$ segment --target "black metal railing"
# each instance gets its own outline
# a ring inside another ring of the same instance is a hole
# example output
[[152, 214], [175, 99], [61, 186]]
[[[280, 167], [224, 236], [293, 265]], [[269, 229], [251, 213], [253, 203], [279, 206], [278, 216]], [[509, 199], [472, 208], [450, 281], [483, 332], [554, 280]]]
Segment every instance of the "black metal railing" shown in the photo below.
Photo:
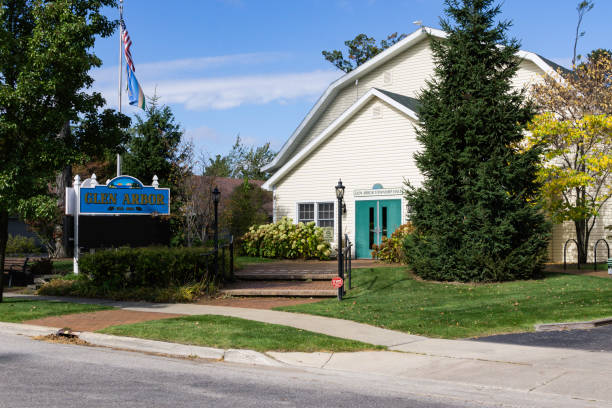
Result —
[[[565, 242], [564, 246], [563, 259], [564, 264], [563, 269], [566, 270], [566, 266], [567, 262], [566, 261], [566, 257], [567, 247], [570, 242], [574, 242], [575, 243], [578, 250], [578, 252], [580, 252], [578, 244], [576, 240], [574, 239], [569, 239]], [[580, 260], [578, 256], [577, 265], [578, 269], [580, 269]]]
[[599, 243], [602, 242], [604, 243], [607, 249], [607, 259], [611, 258], [610, 257], [610, 247], [608, 243], [604, 238], [597, 240], [594, 245], [593, 252], [594, 250], [593, 261], [593, 269], [597, 271], [597, 248]]
[[205, 270], [202, 275], [203, 283], [207, 294], [213, 293], [219, 286], [222, 281], [234, 280], [234, 243], [233, 236], [229, 235], [224, 239], [220, 239], [218, 244], [211, 250], [201, 255], [201, 256], [207, 259], [204, 264]]
[[349, 239], [348, 234], [345, 234], [345, 244], [343, 249], [344, 275], [348, 280], [348, 290], [352, 289], [352, 244]]

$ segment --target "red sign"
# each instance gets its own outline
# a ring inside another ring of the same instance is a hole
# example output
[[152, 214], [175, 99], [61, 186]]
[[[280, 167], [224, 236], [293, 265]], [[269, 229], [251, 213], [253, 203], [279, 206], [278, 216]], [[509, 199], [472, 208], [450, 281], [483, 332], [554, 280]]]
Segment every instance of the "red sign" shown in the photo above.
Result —
[[341, 288], [343, 285], [343, 279], [339, 277], [333, 277], [331, 283], [334, 288]]

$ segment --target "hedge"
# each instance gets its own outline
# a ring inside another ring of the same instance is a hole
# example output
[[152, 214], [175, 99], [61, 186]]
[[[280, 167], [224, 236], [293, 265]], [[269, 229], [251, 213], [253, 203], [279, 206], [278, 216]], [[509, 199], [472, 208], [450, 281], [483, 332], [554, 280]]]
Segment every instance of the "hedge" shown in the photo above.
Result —
[[[153, 288], [159, 288], [176, 287], [201, 281], [208, 277], [207, 273], [212, 272], [214, 267], [212, 256], [205, 256], [210, 250], [206, 248], [182, 248], [148, 247], [146, 248], [124, 248], [99, 251], [95, 253], [83, 255], [79, 261], [79, 267], [82, 274], [86, 276], [89, 282], [95, 286], [102, 287], [109, 290], [144, 287]], [[227, 260], [219, 259], [220, 263]]]

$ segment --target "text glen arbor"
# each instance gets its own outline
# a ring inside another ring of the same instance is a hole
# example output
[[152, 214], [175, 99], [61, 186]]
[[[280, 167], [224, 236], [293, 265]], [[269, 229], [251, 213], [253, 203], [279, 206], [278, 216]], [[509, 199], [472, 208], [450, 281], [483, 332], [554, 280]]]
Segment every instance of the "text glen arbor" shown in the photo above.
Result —
[[[120, 205], [165, 205], [164, 196], [163, 194], [152, 194], [124, 193]], [[86, 193], [84, 198], [87, 204], [110, 204], [117, 205], [117, 193]]]

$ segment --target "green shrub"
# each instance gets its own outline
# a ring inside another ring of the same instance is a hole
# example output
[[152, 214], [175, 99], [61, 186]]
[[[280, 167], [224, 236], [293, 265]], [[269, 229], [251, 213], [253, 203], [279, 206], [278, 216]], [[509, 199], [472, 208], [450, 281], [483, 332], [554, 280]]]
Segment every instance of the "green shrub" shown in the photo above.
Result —
[[382, 241], [380, 245], [373, 245], [371, 254], [373, 259], [378, 259], [390, 263], [406, 263], [407, 261], [406, 253], [404, 249], [404, 242], [407, 236], [413, 232], [414, 228], [409, 222], [398, 227], [396, 231], [388, 238], [384, 236], [382, 237]]
[[[107, 291], [134, 288], [164, 288], [177, 287], [202, 281], [214, 267], [212, 256], [204, 256], [209, 250], [205, 248], [173, 248], [152, 247], [148, 248], [124, 248], [113, 250], [105, 250], [90, 254], [83, 255], [79, 261], [80, 271], [93, 286]], [[220, 258], [220, 263], [228, 261]]]
[[41, 252], [41, 247], [37, 245], [36, 240], [32, 237], [28, 237], [20, 235], [14, 235], [9, 234], [6, 249], [6, 254], [22, 254], [37, 253]]
[[160, 288], [143, 287], [135, 288], [127, 288], [108, 290], [94, 285], [85, 278], [73, 279], [64, 279], [63, 277], [55, 279], [44, 285], [37, 291], [38, 295], [53, 296], [68, 296], [98, 298], [103, 298], [121, 301], [126, 300], [160, 302], [193, 302], [202, 292], [205, 289], [201, 283], [183, 285], [178, 287]]
[[253, 226], [248, 231], [243, 237], [243, 248], [247, 255], [260, 257], [294, 259], [300, 258], [307, 259], [315, 258], [323, 260], [328, 259], [331, 252], [329, 243], [324, 238], [322, 228], [316, 227], [314, 222], [294, 224], [291, 219], [284, 217], [276, 223]]

